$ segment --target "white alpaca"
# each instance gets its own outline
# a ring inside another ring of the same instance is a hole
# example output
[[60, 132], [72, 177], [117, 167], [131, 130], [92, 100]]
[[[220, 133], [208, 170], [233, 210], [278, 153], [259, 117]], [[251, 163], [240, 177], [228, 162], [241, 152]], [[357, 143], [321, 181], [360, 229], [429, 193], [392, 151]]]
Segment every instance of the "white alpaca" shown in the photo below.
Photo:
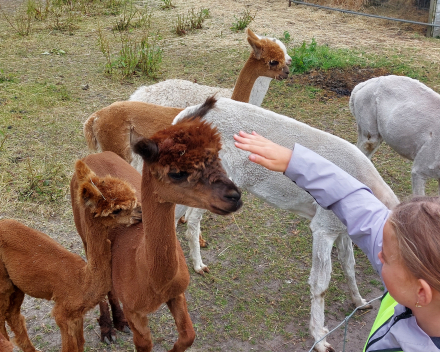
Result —
[[[332, 212], [321, 208], [308, 193], [298, 187], [282, 174], [269, 171], [249, 161], [247, 153], [235, 147], [232, 135], [240, 131], [255, 131], [281, 145], [292, 148], [295, 142], [313, 150], [334, 163], [371, 188], [376, 197], [382, 201], [390, 209], [399, 203], [398, 199], [390, 188], [384, 181], [368, 158], [360, 150], [350, 143], [340, 138], [297, 121], [293, 119], [252, 105], [221, 98], [214, 109], [203, 118], [217, 127], [222, 136], [222, 149], [220, 155], [223, 165], [229, 176], [237, 186], [244, 188], [256, 196], [272, 205], [295, 213], [311, 220], [310, 228], [313, 234], [313, 257], [309, 283], [311, 287], [311, 309], [310, 332], [317, 341], [329, 331], [324, 326], [324, 295], [328, 287], [331, 273], [331, 250], [334, 242], [338, 249], [338, 256], [346, 276], [351, 297], [357, 307], [367, 303], [360, 295], [355, 281], [354, 258], [352, 244], [345, 227]], [[324, 340], [315, 347], [318, 352], [333, 351], [329, 343]], [[175, 122], [197, 107], [189, 107], [176, 117]], [[376, 257], [369, 260], [378, 260]]]
[[[136, 154], [132, 155], [130, 143], [130, 131], [134, 131], [138, 134], [147, 137], [171, 124], [175, 116], [182, 110], [174, 107], [184, 107], [200, 103], [211, 94], [215, 94], [220, 88], [199, 85], [188, 81], [180, 80], [168, 80], [149, 86], [139, 88], [132, 96], [128, 102], [117, 102], [96, 112], [89, 117], [84, 125], [84, 132], [89, 148], [93, 150], [100, 149], [104, 151], [112, 151], [128, 162], [140, 172], [142, 171], [143, 160]], [[287, 78], [289, 71], [287, 65], [291, 62], [291, 58], [287, 55], [286, 48], [279, 40], [257, 36], [252, 31], [247, 30], [247, 40], [253, 50], [238, 77], [232, 98], [240, 101], [249, 102], [256, 80], [263, 78], [254, 94], [254, 99], [262, 102], [261, 93], [265, 94], [272, 78], [281, 79]], [[186, 215], [188, 226], [187, 237], [189, 241], [190, 253], [195, 271], [201, 274], [208, 271], [208, 267], [202, 262], [200, 251], [199, 241], [204, 242], [200, 235], [200, 220], [201, 214], [190, 209]], [[185, 213], [184, 208], [176, 206], [176, 221]]]
[[[248, 41], [253, 50], [238, 78], [234, 89], [230, 89], [201, 85], [186, 80], [170, 79], [148, 86], [141, 86], [130, 96], [129, 101], [137, 101], [155, 104], [163, 106], [184, 108], [201, 103], [210, 96], [230, 98], [255, 105], [260, 106], [267, 92], [272, 79], [277, 77], [272, 66], [279, 65], [280, 55], [284, 56], [285, 65], [290, 65], [292, 60], [288, 54], [285, 45], [278, 39], [257, 35], [247, 28]], [[185, 215], [184, 209], [177, 204], [176, 211], [176, 223], [184, 215], [187, 222], [187, 230], [186, 237], [189, 241], [190, 253], [195, 271], [201, 274], [210, 270], [202, 261], [198, 242], [205, 247], [205, 242], [201, 236], [200, 221], [204, 211], [189, 208]], [[132, 165], [141, 172], [142, 168], [142, 160], [134, 154]], [[274, 51], [271, 55], [261, 60], [258, 51], [261, 44], [267, 52]], [[264, 43], [264, 39], [270, 41], [271, 47], [260, 43]]]
[[357, 122], [358, 128], [358, 137], [357, 146], [370, 159], [383, 140], [393, 149], [403, 157], [414, 161], [412, 168], [412, 190], [414, 195], [425, 195], [425, 181], [430, 178], [438, 179], [440, 188], [440, 151], [439, 147], [440, 129], [440, 95], [419, 81], [408, 77], [389, 75], [370, 79], [355, 86], [352, 92], [349, 103], [350, 109]]
[[[207, 86], [180, 79], [170, 79], [148, 86], [141, 86], [130, 96], [129, 100], [156, 104], [163, 106], [183, 108], [201, 103], [206, 99], [211, 96], [231, 98], [238, 101], [248, 102], [255, 105], [260, 106], [266, 94], [272, 79], [276, 77], [275, 71], [273, 66], [277, 66], [279, 59], [274, 56], [273, 60], [261, 67], [254, 65], [249, 65], [256, 52], [254, 44], [250, 42], [250, 44], [254, 50], [243, 69], [243, 75], [240, 74], [234, 89]], [[284, 57], [284, 61], [287, 66], [291, 64], [291, 57], [287, 54], [287, 50], [284, 44], [278, 39], [260, 36], [247, 29], [248, 38], [253, 37], [260, 39], [267, 39], [277, 44]], [[252, 80], [252, 85], [245, 86], [244, 80], [248, 81]]]

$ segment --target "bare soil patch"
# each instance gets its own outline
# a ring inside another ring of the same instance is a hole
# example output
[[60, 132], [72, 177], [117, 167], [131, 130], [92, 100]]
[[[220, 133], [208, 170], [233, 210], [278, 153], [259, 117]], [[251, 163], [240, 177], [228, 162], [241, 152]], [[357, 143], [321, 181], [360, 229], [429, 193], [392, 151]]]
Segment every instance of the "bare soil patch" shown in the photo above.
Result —
[[335, 93], [333, 94], [326, 94], [327, 97], [335, 96], [339, 97], [344, 96], [350, 96], [351, 92], [356, 85], [369, 79], [375, 77], [384, 76], [390, 74], [389, 70], [382, 68], [367, 68], [351, 67], [346, 69], [313, 70], [306, 74], [293, 75], [288, 79], [289, 81], [286, 85], [293, 84], [308, 85], [323, 89]]

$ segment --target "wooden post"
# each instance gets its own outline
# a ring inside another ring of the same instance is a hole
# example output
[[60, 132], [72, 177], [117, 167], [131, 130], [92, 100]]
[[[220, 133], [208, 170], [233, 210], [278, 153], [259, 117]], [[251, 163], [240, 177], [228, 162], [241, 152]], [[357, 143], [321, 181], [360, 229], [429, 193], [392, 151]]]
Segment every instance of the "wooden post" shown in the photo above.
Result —
[[[429, 16], [428, 23], [437, 24], [435, 25], [440, 25], [440, 3], [436, 0], [431, 0], [430, 3]], [[427, 32], [426, 36], [431, 37], [435, 37], [440, 36], [440, 27], [433, 27], [429, 26], [427, 30]]]

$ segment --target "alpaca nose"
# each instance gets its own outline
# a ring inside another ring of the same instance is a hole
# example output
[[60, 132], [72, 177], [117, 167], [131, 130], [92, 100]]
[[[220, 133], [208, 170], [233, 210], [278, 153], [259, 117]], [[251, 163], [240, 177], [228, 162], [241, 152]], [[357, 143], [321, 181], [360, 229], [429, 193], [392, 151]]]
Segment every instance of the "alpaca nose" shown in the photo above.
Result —
[[241, 200], [241, 192], [238, 190], [231, 190], [225, 194], [225, 198], [229, 201], [235, 203], [239, 203]]

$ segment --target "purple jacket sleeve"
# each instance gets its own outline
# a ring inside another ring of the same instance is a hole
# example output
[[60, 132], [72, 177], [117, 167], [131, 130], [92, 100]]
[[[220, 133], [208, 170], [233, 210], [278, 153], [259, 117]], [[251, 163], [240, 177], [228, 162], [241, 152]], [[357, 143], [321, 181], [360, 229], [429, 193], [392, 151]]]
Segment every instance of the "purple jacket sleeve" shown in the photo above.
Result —
[[382, 249], [383, 233], [383, 227], [390, 213], [389, 209], [374, 196], [369, 188], [331, 162], [312, 151], [298, 144], [295, 144], [293, 153], [285, 174], [300, 187], [307, 191], [323, 208], [332, 210], [335, 214], [347, 227], [348, 234], [354, 242], [365, 252], [376, 271], [381, 276], [382, 265], [377, 256]]

